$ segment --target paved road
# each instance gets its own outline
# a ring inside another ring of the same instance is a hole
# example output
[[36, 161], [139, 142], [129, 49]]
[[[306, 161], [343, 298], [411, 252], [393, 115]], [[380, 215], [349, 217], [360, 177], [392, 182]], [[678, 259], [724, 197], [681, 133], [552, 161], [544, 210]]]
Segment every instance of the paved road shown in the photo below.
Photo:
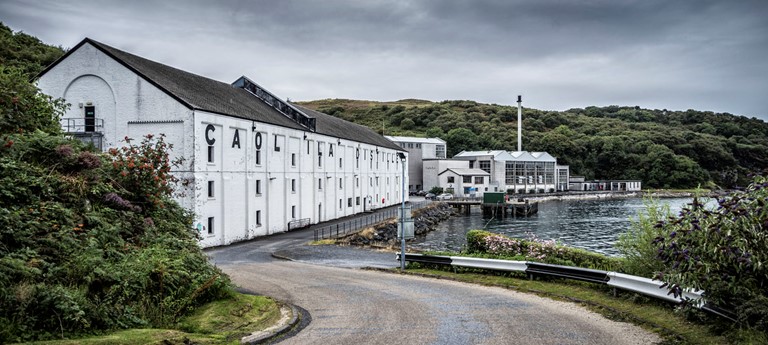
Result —
[[[279, 235], [242, 244], [209, 250], [212, 260], [231, 276], [235, 283], [249, 290], [297, 305], [309, 311], [312, 317], [311, 323], [295, 336], [284, 340], [281, 344], [578, 344], [647, 344], [659, 341], [658, 337], [635, 326], [611, 321], [574, 304], [555, 301], [508, 290], [447, 281], [381, 272], [337, 267], [381, 266], [394, 267], [398, 265], [392, 253], [373, 252], [356, 248], [329, 246], [304, 246], [312, 235], [311, 230]], [[272, 252], [301, 261], [274, 260]]]

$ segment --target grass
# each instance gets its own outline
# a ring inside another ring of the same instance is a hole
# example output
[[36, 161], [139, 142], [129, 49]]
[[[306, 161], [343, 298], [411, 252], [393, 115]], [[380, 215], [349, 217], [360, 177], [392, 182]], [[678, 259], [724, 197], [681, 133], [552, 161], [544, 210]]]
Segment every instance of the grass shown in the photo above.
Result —
[[[692, 322], [686, 319], [684, 315], [675, 311], [672, 305], [656, 301], [630, 292], [619, 292], [618, 297], [613, 297], [613, 289], [583, 282], [554, 279], [550, 280], [529, 280], [522, 276], [496, 275], [485, 273], [470, 272], [459, 270], [455, 272], [425, 268], [408, 268], [409, 273], [484, 285], [501, 287], [522, 292], [531, 293], [554, 299], [576, 302], [610, 319], [634, 323], [662, 335], [665, 344], [730, 344], [734, 340], [714, 333], [710, 327]], [[740, 334], [739, 339], [758, 339], [760, 335], [752, 334]]]
[[61, 340], [38, 342], [33, 344], [68, 345], [80, 344], [93, 345], [120, 344], [130, 345], [137, 344], [184, 344], [192, 342], [196, 344], [240, 344], [240, 338], [255, 331], [266, 329], [274, 324], [280, 318], [280, 306], [269, 297], [236, 294], [233, 298], [210, 303], [197, 309], [194, 313], [181, 319], [174, 329], [132, 329], [120, 331], [104, 335], [68, 340]]

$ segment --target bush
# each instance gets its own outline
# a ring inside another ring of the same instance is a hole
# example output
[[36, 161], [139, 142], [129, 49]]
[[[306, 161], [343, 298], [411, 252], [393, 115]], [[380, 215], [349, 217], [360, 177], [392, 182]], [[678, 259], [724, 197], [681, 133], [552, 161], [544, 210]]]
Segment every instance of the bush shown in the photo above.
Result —
[[467, 254], [500, 259], [533, 261], [554, 264], [612, 271], [618, 271], [621, 267], [621, 260], [580, 249], [559, 245], [553, 240], [541, 240], [532, 235], [529, 239], [517, 239], [481, 230], [471, 230], [467, 235]]
[[677, 295], [687, 288], [703, 289], [708, 302], [734, 310], [741, 326], [753, 327], [768, 333], [768, 269], [765, 264], [768, 257], [768, 237], [766, 233], [768, 226], [768, 178], [759, 175], [743, 192], [735, 192], [719, 200], [717, 208], [707, 209], [696, 197], [691, 205], [681, 211], [680, 216], [658, 221], [655, 225], [660, 234], [652, 242], [658, 250], [658, 257], [663, 263], [663, 268], [655, 277], [666, 282]]
[[0, 146], [0, 278], [0, 343], [48, 339], [129, 327], [162, 327], [172, 323], [198, 305], [228, 296], [231, 291], [228, 277], [209, 263], [197, 243], [197, 232], [192, 227], [192, 214], [170, 199], [170, 179], [167, 174], [167, 147], [160, 138], [147, 138], [141, 145], [128, 147], [128, 156], [138, 163], [135, 169], [117, 164], [119, 155], [111, 156], [90, 152], [79, 142], [38, 131], [32, 133], [7, 135], [6, 140], [13, 143]]
[[637, 219], [632, 219], [630, 229], [625, 233], [620, 235], [616, 245], [625, 260], [624, 267], [625, 273], [650, 278], [654, 276], [664, 268], [664, 262], [658, 258], [658, 248], [652, 241], [663, 234], [663, 229], [655, 225], [671, 216], [671, 213], [668, 205], [661, 205], [653, 199], [649, 198], [644, 201], [645, 207], [645, 212], [640, 212]]

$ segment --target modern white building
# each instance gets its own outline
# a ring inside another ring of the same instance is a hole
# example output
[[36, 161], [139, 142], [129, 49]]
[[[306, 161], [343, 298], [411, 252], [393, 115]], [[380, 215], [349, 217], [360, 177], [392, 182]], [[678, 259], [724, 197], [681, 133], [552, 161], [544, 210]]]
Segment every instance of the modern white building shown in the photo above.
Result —
[[180, 204], [196, 213], [195, 227], [200, 231], [203, 247], [222, 245], [350, 215], [374, 208], [399, 204], [402, 199], [402, 166], [407, 158], [406, 150], [365, 127], [283, 101], [249, 79], [242, 77], [230, 85], [152, 61], [86, 38], [40, 74], [37, 84], [45, 94], [63, 98], [72, 105], [62, 120], [62, 127], [73, 135], [92, 142], [102, 149], [124, 146], [123, 137], [139, 139], [147, 134], [165, 134], [167, 142], [173, 144], [172, 155], [185, 158], [185, 165], [173, 174], [190, 182], [186, 195], [178, 198]]
[[571, 176], [569, 186], [569, 190], [574, 191], [603, 191], [626, 192], [632, 192], [641, 191], [642, 187], [642, 181], [638, 180], [585, 180], [585, 177], [581, 176]]
[[446, 190], [455, 186], [447, 183], [446, 179], [440, 180], [439, 177], [440, 173], [441, 173], [448, 169], [469, 169], [468, 161], [448, 159], [429, 159], [423, 161], [423, 172], [424, 190], [428, 191], [434, 187], [440, 187]]
[[483, 193], [488, 191], [490, 180], [490, 174], [480, 169], [458, 168], [449, 168], [439, 173], [438, 177], [441, 185], [446, 186], [443, 191], [461, 197], [481, 197]]
[[423, 190], [428, 190], [433, 187], [425, 182], [423, 172], [424, 166], [423, 161], [431, 159], [446, 159], [447, 146], [445, 141], [439, 138], [425, 138], [413, 137], [391, 136], [386, 136], [386, 138], [392, 141], [408, 152], [409, 162], [408, 168], [409, 172], [409, 177], [408, 190], [412, 192]]
[[492, 151], [463, 151], [453, 157], [453, 160], [463, 160], [468, 161], [470, 169], [480, 169], [490, 174], [490, 180], [489, 191], [496, 192], [505, 192], [509, 194], [538, 193], [544, 193], [568, 190], [569, 166], [557, 165], [556, 159], [545, 152], [532, 152], [522, 151], [510, 152], [498, 150]]

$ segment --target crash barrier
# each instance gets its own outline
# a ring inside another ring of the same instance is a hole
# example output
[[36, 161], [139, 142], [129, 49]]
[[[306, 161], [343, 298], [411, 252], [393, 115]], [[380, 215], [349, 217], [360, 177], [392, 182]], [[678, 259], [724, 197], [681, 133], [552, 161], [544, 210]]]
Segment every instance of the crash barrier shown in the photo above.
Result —
[[[319, 227], [314, 230], [314, 241], [337, 238], [345, 235], [350, 234], [374, 224], [376, 224], [391, 218], [399, 217], [400, 209], [400, 204], [383, 210], [379, 210], [373, 213], [363, 216], [357, 216], [353, 219]], [[409, 203], [412, 207], [412, 211], [423, 208], [432, 203], [432, 201], [421, 201], [423, 202]]]
[[[705, 291], [699, 290], [684, 290], [682, 295], [675, 296], [662, 281], [615, 272], [567, 266], [538, 263], [534, 262], [448, 256], [437, 256], [405, 253], [406, 262], [413, 262], [431, 264], [448, 265], [457, 267], [472, 268], [509, 272], [525, 272], [529, 277], [542, 276], [547, 276], [584, 281], [601, 284], [605, 284], [614, 288], [633, 292], [674, 303], [690, 303], [701, 310], [735, 321], [735, 314], [728, 310], [707, 303], [702, 296]], [[401, 260], [399, 251], [396, 255], [396, 260]]]

